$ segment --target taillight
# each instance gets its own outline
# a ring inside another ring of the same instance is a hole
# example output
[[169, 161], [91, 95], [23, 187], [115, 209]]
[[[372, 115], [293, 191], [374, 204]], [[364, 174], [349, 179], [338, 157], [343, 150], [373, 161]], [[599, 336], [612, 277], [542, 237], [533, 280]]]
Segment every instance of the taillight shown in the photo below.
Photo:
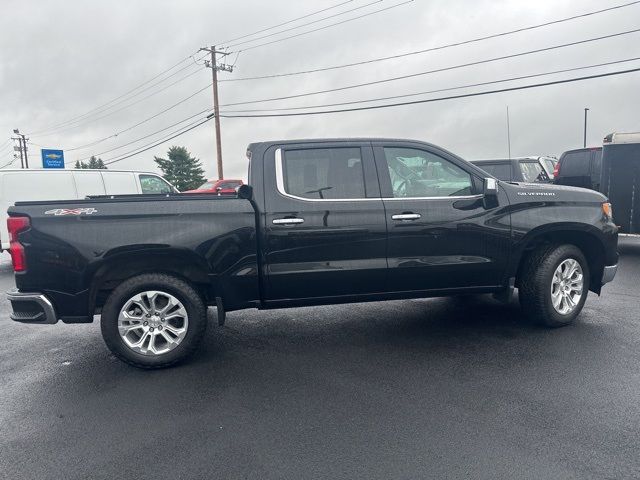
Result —
[[21, 272], [26, 270], [26, 258], [24, 248], [18, 239], [18, 234], [30, 227], [30, 221], [29, 217], [8, 217], [7, 222], [10, 244], [9, 251], [12, 259], [13, 267], [15, 272]]
[[553, 177], [556, 178], [559, 176], [560, 170], [560, 162], [557, 162], [555, 165], [553, 173]]

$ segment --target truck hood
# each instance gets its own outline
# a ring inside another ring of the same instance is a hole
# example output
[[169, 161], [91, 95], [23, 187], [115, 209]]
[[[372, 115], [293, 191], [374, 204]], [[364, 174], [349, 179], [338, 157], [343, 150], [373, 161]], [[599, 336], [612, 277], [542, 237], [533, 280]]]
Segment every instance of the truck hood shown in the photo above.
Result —
[[503, 186], [511, 202], [518, 203], [524, 201], [543, 201], [588, 202], [601, 203], [607, 201], [607, 197], [599, 192], [584, 188], [560, 185], [539, 183], [509, 182], [499, 182]]

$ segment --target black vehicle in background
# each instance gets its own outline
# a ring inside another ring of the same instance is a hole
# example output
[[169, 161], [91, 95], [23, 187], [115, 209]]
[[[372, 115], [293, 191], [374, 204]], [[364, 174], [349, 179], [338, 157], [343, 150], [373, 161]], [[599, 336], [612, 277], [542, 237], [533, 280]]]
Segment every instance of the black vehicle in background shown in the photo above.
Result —
[[610, 206], [603, 195], [589, 190], [545, 184], [502, 182], [450, 152], [425, 142], [391, 139], [336, 139], [263, 142], [249, 145], [249, 185], [239, 186], [237, 195], [189, 194], [119, 196], [65, 201], [20, 202], [9, 208], [10, 247], [17, 289], [9, 293], [13, 321], [41, 324], [93, 322], [94, 314], [101, 314], [101, 330], [107, 345], [117, 357], [137, 367], [156, 368], [173, 364], [192, 354], [202, 339], [207, 323], [206, 306], [217, 306], [219, 324], [224, 324], [225, 311], [253, 308], [262, 309], [492, 292], [506, 302], [517, 287], [524, 316], [551, 327], [565, 326], [577, 318], [590, 291], [600, 294], [602, 286], [613, 279], [617, 268], [617, 230], [610, 217]]
[[554, 183], [560, 185], [565, 185], [585, 188], [600, 191], [602, 156], [602, 147], [595, 148], [585, 148], [566, 151], [561, 155], [554, 172]]
[[640, 133], [613, 133], [605, 137], [602, 152], [602, 179], [600, 191], [608, 197], [613, 207], [613, 218], [621, 233], [632, 234], [640, 234]]
[[540, 159], [536, 157], [528, 157], [524, 158], [471, 160], [471, 163], [477, 166], [497, 179], [505, 181], [535, 183], [550, 183], [552, 180], [551, 176], [547, 169]]

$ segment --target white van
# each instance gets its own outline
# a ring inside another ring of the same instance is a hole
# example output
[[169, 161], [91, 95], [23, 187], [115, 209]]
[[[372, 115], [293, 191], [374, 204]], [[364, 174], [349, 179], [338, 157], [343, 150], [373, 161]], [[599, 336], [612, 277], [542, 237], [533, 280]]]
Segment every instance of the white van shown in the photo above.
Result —
[[9, 241], [6, 220], [8, 207], [19, 201], [82, 199], [89, 195], [142, 194], [149, 193], [168, 193], [177, 192], [176, 188], [169, 183], [156, 173], [106, 170], [78, 169], [61, 170], [45, 169], [9, 169], [0, 171], [0, 235], [1, 249], [6, 251], [9, 247]]

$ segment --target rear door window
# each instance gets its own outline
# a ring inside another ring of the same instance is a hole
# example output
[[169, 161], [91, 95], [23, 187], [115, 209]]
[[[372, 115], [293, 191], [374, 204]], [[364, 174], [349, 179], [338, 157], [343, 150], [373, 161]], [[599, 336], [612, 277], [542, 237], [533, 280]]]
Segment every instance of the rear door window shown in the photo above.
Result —
[[282, 177], [284, 193], [294, 196], [309, 199], [349, 199], [366, 197], [361, 152], [360, 148], [339, 148], [328, 148], [289, 150], [284, 152], [282, 167]]

